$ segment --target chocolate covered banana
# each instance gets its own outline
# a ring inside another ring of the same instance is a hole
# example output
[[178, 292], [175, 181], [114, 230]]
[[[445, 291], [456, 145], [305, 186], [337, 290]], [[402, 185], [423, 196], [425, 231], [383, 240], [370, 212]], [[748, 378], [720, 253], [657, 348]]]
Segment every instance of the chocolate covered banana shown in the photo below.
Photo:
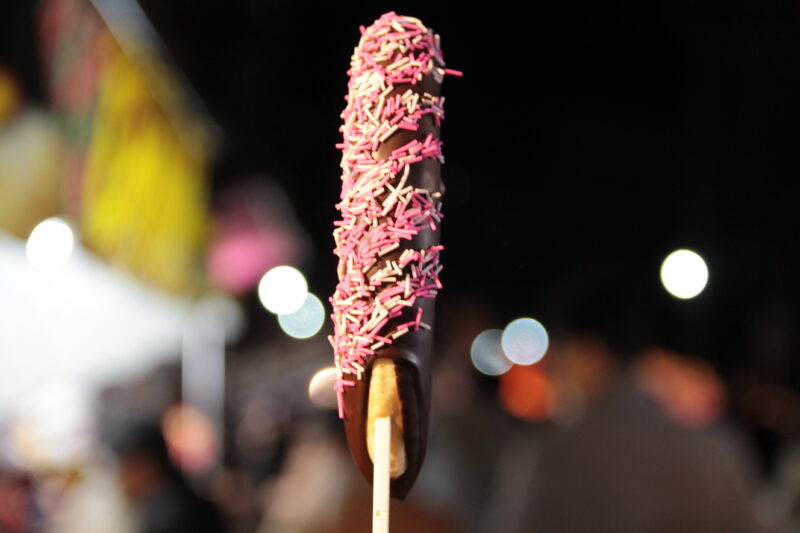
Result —
[[339, 283], [331, 300], [333, 310], [334, 334], [331, 338], [339, 377], [336, 386], [340, 417], [344, 419], [350, 451], [366, 478], [372, 480], [373, 428], [376, 418], [391, 417], [392, 429], [390, 468], [392, 497], [403, 498], [416, 480], [425, 454], [430, 400], [430, 375], [434, 298], [442, 286], [439, 277], [441, 201], [445, 189], [440, 177], [440, 165], [444, 162], [439, 131], [444, 114], [440, 89], [443, 76], [462, 74], [445, 68], [437, 35], [415, 18], [386, 13], [368, 27], [361, 27], [361, 39], [352, 56], [342, 134], [342, 191], [337, 206], [342, 218], [334, 222]]

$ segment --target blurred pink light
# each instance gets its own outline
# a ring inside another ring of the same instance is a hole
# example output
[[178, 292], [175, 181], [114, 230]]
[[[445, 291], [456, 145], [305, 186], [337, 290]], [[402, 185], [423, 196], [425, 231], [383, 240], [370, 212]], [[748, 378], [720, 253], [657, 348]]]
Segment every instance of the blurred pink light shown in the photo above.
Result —
[[209, 275], [214, 283], [221, 289], [236, 294], [240, 294], [255, 287], [264, 273], [273, 267], [283, 264], [293, 264], [298, 256], [298, 248], [294, 240], [284, 231], [266, 228], [229, 233], [214, 244], [209, 255], [208, 266]]

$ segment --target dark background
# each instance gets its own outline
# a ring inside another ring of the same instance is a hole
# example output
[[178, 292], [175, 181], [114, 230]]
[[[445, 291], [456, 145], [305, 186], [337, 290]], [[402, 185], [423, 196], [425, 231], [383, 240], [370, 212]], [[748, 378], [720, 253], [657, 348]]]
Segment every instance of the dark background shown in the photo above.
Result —
[[[518, 6], [493, 2], [475, 10], [432, 3], [335, 2], [318, 5], [284, 1], [144, 0], [142, 4], [171, 53], [225, 133], [225, 145], [213, 177], [216, 192], [260, 172], [284, 184], [316, 250], [309, 281], [317, 293], [331, 293], [336, 280], [331, 231], [339, 185], [337, 142], [350, 54], [358, 39], [358, 28], [391, 9], [420, 18], [440, 34], [447, 65], [466, 74], [445, 81], [445, 204], [442, 312], [470, 297], [491, 308], [499, 326], [518, 315], [533, 315], [548, 324], [599, 329], [622, 349], [637, 343], [657, 343], [712, 360], [725, 375], [749, 374], [787, 385], [800, 385], [800, 358], [792, 356], [797, 348], [798, 255], [796, 212], [800, 105], [800, 2], [744, 2], [735, 7], [710, 4], [683, 11], [666, 2], [629, 5], [611, 2], [591, 9], [554, 2]], [[4, 3], [0, 26], [0, 61], [17, 71], [31, 100], [42, 100], [31, 2]], [[669, 251], [686, 246], [704, 255], [711, 271], [708, 289], [693, 301], [679, 301], [666, 294], [658, 279], [659, 264]]]

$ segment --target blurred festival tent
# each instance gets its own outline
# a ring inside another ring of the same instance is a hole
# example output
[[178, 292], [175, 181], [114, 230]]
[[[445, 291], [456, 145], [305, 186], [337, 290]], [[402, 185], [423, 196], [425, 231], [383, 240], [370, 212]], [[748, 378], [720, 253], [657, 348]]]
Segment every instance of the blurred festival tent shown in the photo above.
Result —
[[[180, 356], [183, 330], [195, 298], [209, 292], [205, 260], [213, 222], [210, 206], [211, 168], [222, 135], [190, 87], [171, 64], [157, 36], [134, 0], [44, 0], [38, 5], [37, 22], [49, 110], [27, 108], [12, 75], [0, 69], [0, 302], [0, 352], [6, 364], [0, 379], [0, 416], [17, 407], [20, 398], [52, 379], [72, 381], [91, 388], [141, 372], [165, 360], [175, 360]], [[42, 220], [54, 216], [70, 242], [57, 244], [66, 250], [64, 264], [43, 273], [26, 258], [26, 239]]]

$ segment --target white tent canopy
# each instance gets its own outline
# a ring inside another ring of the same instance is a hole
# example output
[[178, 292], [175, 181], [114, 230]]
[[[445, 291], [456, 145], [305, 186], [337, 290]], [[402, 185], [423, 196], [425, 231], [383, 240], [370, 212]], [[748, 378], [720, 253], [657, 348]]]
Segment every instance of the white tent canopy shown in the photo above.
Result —
[[126, 273], [112, 269], [79, 247], [74, 249], [66, 264], [56, 272], [46, 273], [35, 270], [26, 257], [24, 242], [0, 232], [0, 418], [9, 414], [22, 396], [48, 381], [65, 380], [79, 384], [90, 393], [99, 386], [142, 372], [163, 361], [179, 359], [181, 349], [182, 330], [191, 307], [191, 302], [173, 297], [139, 282]]

